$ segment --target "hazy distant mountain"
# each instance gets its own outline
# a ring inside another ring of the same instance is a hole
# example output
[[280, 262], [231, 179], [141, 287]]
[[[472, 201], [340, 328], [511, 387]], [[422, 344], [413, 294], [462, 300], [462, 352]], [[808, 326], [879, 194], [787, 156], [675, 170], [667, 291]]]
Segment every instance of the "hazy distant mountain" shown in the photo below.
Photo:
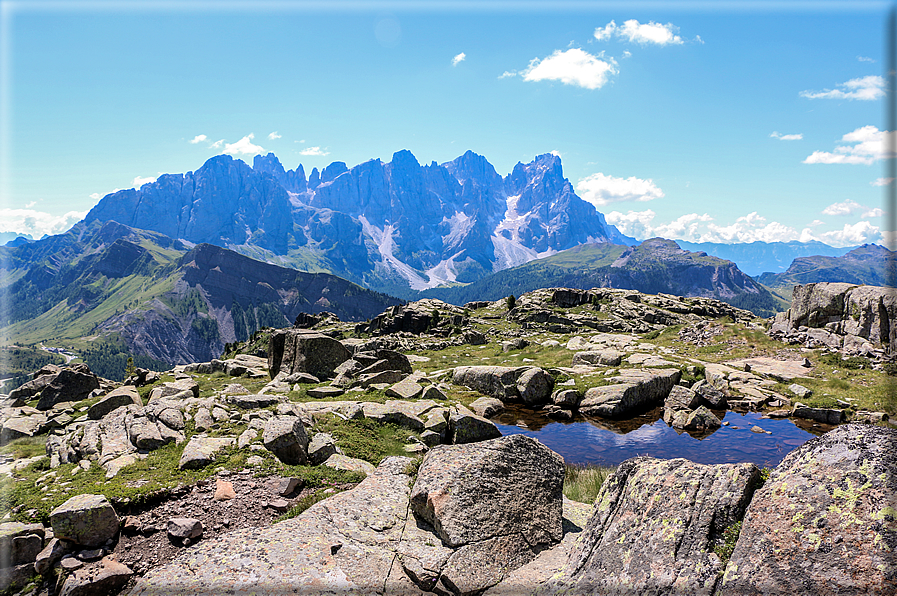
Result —
[[655, 237], [633, 247], [605, 244], [587, 244], [501, 272], [466, 286], [428, 290], [422, 294], [458, 304], [476, 300], [496, 300], [511, 294], [518, 296], [524, 292], [543, 287], [568, 287], [585, 289], [607, 287], [637, 290], [646, 293], [665, 293], [682, 296], [696, 296], [716, 298], [738, 307], [750, 310], [761, 316], [769, 316], [787, 306], [732, 263], [700, 252], [696, 253], [683, 250], [673, 241]]
[[302, 272], [263, 263], [217, 246], [201, 244], [191, 248], [162, 234], [135, 229], [115, 222], [78, 223], [69, 232], [15, 248], [0, 247], [0, 261], [10, 268], [0, 271], [0, 288], [8, 297], [0, 305], [0, 330], [12, 342], [73, 346], [79, 351], [102, 350], [107, 358], [130, 352], [170, 364], [207, 360], [220, 355], [225, 343], [245, 339], [261, 326], [288, 326], [300, 312], [331, 311], [344, 320], [366, 320], [401, 301], [358, 286], [331, 274]]
[[702, 251], [714, 256], [735, 262], [742, 271], [754, 277], [766, 272], [776, 273], [785, 271], [795, 258], [814, 255], [831, 256], [841, 256], [855, 247], [836, 248], [817, 241], [803, 243], [798, 241], [765, 243], [761, 242], [725, 244], [721, 243], [694, 243], [681, 240], [675, 241], [684, 249], [691, 251]]
[[17, 246], [25, 243], [34, 241], [32, 234], [12, 232], [0, 232], [0, 246], [5, 245]]
[[195, 172], [160, 176], [154, 183], [106, 195], [88, 214], [85, 221], [117, 221], [129, 226], [160, 232], [172, 238], [227, 247], [254, 258], [311, 271], [328, 271], [371, 288], [401, 293], [451, 282], [471, 282], [492, 273], [587, 242], [636, 243], [605, 222], [604, 216], [575, 194], [573, 187], [563, 174], [559, 156], [543, 154], [528, 164], [519, 163], [508, 176], [501, 177], [485, 158], [469, 151], [451, 162], [421, 166], [409, 151], [399, 151], [388, 164], [375, 159], [350, 168], [340, 161], [306, 175], [302, 167], [286, 171], [273, 154], [255, 157], [253, 167], [224, 155], [212, 158]]
[[790, 298], [793, 286], [819, 282], [839, 282], [880, 286], [887, 286], [886, 266], [894, 261], [895, 253], [882, 246], [871, 244], [866, 244], [852, 250], [843, 256], [835, 257], [817, 255], [797, 258], [785, 272], [777, 274], [765, 273], [758, 278], [759, 282]]

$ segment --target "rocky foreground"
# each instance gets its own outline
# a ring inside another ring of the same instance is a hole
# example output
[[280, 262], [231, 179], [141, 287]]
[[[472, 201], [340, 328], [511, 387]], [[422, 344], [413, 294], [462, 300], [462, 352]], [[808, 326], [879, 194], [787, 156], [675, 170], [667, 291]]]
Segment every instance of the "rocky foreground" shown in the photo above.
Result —
[[[844, 399], [816, 395], [806, 386], [829, 388], [821, 377], [852, 365], [855, 385], [882, 380], [892, 350], [880, 322], [897, 320], [886, 294], [819, 283], [775, 323], [770, 333], [793, 343], [761, 338], [763, 327], [746, 312], [713, 300], [654, 296], [619, 290], [538, 290], [509, 303], [472, 303], [462, 310], [431, 299], [395, 308], [356, 328], [327, 316], [300, 316], [294, 328], [269, 331], [263, 345], [249, 343], [226, 359], [182, 366], [164, 375], [141, 370], [119, 387], [82, 366], [45, 368], [5, 399], [0, 440], [5, 445], [45, 444], [46, 453], [8, 461], [3, 470], [17, 480], [0, 533], [4, 590], [26, 594], [219, 594], [223, 593], [564, 594], [891, 594], [897, 591], [897, 431], [887, 424], [889, 405], [843, 394]], [[511, 403], [556, 419], [616, 419], [661, 406], [666, 423], [699, 437], [718, 428], [727, 408], [814, 421], [825, 434], [794, 450], [771, 472], [749, 464], [708, 465], [640, 457], [624, 461], [604, 483], [594, 503], [576, 503], [563, 497], [563, 458], [528, 436], [503, 436], [488, 418]], [[383, 456], [352, 443], [348, 430], [382, 428], [403, 438], [402, 455]], [[807, 345], [821, 324], [832, 337], [823, 349]], [[732, 330], [742, 329], [750, 350]]]

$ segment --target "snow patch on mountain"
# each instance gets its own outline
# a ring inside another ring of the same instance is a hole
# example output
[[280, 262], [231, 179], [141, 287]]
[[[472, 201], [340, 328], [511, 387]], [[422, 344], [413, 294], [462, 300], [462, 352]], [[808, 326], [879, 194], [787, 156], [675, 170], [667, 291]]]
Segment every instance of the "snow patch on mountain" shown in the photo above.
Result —
[[397, 272], [408, 281], [411, 288], [415, 290], [422, 290], [432, 286], [413, 268], [403, 262], [393, 255], [394, 245], [393, 235], [394, 231], [394, 224], [390, 224], [381, 229], [374, 226], [363, 216], [359, 216], [359, 220], [362, 225], [364, 233], [371, 237], [377, 245], [383, 265]]

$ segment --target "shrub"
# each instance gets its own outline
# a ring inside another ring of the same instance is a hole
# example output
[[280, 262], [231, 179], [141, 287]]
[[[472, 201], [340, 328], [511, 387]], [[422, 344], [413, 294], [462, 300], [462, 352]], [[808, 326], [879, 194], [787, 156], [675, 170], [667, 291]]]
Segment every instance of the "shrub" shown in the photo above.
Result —
[[724, 567], [730, 558], [734, 550], [737, 541], [739, 537], [742, 525], [742, 521], [737, 521], [730, 526], [724, 531], [723, 538], [723, 543], [715, 547], [714, 551], [720, 558]]
[[506, 302], [508, 310], [511, 310], [515, 308], [516, 304], [516, 297], [512, 294], [507, 297]]

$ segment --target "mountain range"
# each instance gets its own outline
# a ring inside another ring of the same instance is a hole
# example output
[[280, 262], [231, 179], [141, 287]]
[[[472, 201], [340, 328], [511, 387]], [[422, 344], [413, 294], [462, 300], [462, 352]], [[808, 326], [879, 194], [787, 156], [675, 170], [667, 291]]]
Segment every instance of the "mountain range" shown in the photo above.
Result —
[[214, 156], [195, 172], [164, 175], [138, 189], [123, 190], [105, 196], [88, 214], [84, 221], [115, 221], [134, 228], [155, 231], [183, 241], [222, 246], [260, 260], [311, 271], [327, 271], [373, 289], [401, 295], [451, 282], [470, 283], [493, 273], [591, 241], [629, 245], [637, 243], [606, 222], [603, 215], [577, 195], [563, 173], [559, 156], [542, 154], [528, 164], [519, 163], [503, 178], [485, 158], [470, 151], [450, 162], [422, 166], [408, 150], [396, 152], [387, 164], [376, 158], [348, 169], [344, 162], [334, 162], [319, 172], [315, 168], [307, 178], [302, 166], [287, 171], [273, 154], [256, 156], [252, 167], [227, 155]]
[[677, 240], [678, 245], [685, 250], [706, 252], [711, 255], [737, 263], [740, 269], [751, 276], [758, 276], [766, 272], [777, 273], [785, 271], [795, 258], [817, 255], [835, 257], [842, 256], [855, 247], [836, 248], [818, 241], [800, 242], [796, 241], [782, 242], [766, 242], [758, 241], [747, 243], [736, 243], [732, 244], [707, 242], [697, 243], [681, 240]]

